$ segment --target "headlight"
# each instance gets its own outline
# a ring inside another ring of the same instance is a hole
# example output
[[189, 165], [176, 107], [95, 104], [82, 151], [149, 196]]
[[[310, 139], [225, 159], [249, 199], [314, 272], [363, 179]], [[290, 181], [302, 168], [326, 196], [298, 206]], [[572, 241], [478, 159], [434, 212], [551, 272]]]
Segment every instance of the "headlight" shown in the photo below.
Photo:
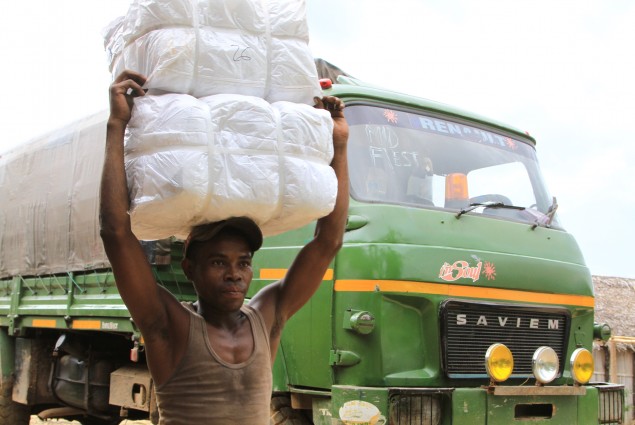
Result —
[[512, 372], [514, 363], [511, 351], [504, 345], [499, 343], [495, 343], [488, 348], [485, 357], [485, 362], [487, 373], [492, 380], [496, 382], [502, 382], [508, 379]]
[[559, 360], [557, 354], [551, 347], [543, 346], [536, 350], [532, 358], [532, 371], [537, 381], [542, 384], [547, 384], [553, 381], [558, 376], [559, 370]]
[[587, 350], [583, 348], [578, 348], [573, 353], [571, 357], [571, 370], [572, 376], [576, 383], [581, 384], [585, 384], [590, 381], [594, 371], [593, 355]]

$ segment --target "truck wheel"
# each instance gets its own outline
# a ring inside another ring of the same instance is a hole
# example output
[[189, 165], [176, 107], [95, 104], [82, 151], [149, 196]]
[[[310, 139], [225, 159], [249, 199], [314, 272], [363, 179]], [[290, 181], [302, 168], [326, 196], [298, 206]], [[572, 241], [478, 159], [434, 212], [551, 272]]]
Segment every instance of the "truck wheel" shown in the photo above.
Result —
[[270, 407], [270, 425], [311, 425], [313, 424], [312, 420], [307, 418], [303, 412], [292, 408], [289, 396], [285, 395], [272, 396]]
[[17, 403], [12, 400], [12, 382], [5, 382], [0, 389], [0, 424], [25, 425], [29, 425], [30, 420], [29, 407], [18, 403]]

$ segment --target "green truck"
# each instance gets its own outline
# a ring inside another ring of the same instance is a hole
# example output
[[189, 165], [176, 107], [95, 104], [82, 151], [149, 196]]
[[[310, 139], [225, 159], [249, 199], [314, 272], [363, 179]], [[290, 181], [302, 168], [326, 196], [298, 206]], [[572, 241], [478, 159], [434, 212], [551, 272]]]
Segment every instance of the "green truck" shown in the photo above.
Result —
[[[350, 130], [349, 152], [351, 201], [344, 244], [314, 297], [286, 326], [274, 368], [271, 424], [380, 424], [418, 425], [542, 423], [567, 424], [623, 424], [624, 387], [590, 382], [594, 368], [591, 352], [594, 339], [608, 339], [610, 328], [594, 322], [594, 298], [590, 272], [573, 237], [561, 227], [556, 214], [557, 204], [543, 182], [532, 137], [511, 127], [456, 108], [365, 84], [332, 67], [324, 66], [324, 92], [344, 99]], [[143, 338], [120, 298], [99, 237], [97, 195], [103, 151], [106, 114], [91, 116], [0, 157], [0, 365], [1, 369], [0, 424], [27, 425], [29, 413], [45, 418], [74, 418], [85, 424], [117, 423], [121, 417], [158, 419], [152, 381], [145, 365]], [[255, 258], [251, 294], [283, 276], [301, 246], [312, 236], [313, 225], [267, 239]], [[195, 300], [194, 290], [180, 269], [182, 241], [173, 239], [144, 243], [158, 282], [184, 301]]]

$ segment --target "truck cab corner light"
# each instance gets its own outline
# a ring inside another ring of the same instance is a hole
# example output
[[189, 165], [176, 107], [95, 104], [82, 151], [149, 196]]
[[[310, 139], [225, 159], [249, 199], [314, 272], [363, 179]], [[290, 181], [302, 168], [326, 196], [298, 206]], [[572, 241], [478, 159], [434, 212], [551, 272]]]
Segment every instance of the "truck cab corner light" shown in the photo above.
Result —
[[545, 346], [541, 346], [536, 350], [532, 358], [532, 371], [538, 383], [543, 385], [551, 382], [558, 376], [559, 370], [559, 360], [557, 354], [553, 348]]
[[594, 363], [592, 354], [587, 349], [581, 348], [577, 348], [573, 353], [571, 357], [571, 373], [574, 380], [578, 385], [583, 385], [589, 382], [594, 372]]
[[508, 347], [500, 343], [495, 343], [489, 347], [485, 355], [485, 364], [487, 373], [493, 382], [502, 382], [508, 379], [512, 374], [514, 363], [513, 356]]
[[324, 78], [319, 80], [320, 87], [324, 90], [332, 88], [332, 81], [328, 78]]

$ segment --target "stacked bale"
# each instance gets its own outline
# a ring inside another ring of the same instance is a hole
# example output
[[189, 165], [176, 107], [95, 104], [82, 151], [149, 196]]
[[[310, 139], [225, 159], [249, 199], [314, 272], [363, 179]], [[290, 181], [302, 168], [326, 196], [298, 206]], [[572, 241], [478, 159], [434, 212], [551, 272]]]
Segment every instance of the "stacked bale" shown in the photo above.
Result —
[[260, 225], [265, 235], [272, 235], [299, 227], [329, 213], [333, 209], [338, 181], [329, 165], [332, 158], [332, 121], [328, 113], [309, 106], [320, 92], [315, 64], [308, 47], [308, 33], [304, 1], [293, 0], [134, 0], [125, 16], [114, 21], [105, 31], [105, 44], [113, 77], [125, 69], [132, 69], [147, 76], [148, 95], [136, 99], [125, 142], [126, 166], [131, 197], [131, 214], [133, 229], [139, 238], [149, 240], [172, 236], [185, 237], [192, 226], [237, 215], [247, 215]]

